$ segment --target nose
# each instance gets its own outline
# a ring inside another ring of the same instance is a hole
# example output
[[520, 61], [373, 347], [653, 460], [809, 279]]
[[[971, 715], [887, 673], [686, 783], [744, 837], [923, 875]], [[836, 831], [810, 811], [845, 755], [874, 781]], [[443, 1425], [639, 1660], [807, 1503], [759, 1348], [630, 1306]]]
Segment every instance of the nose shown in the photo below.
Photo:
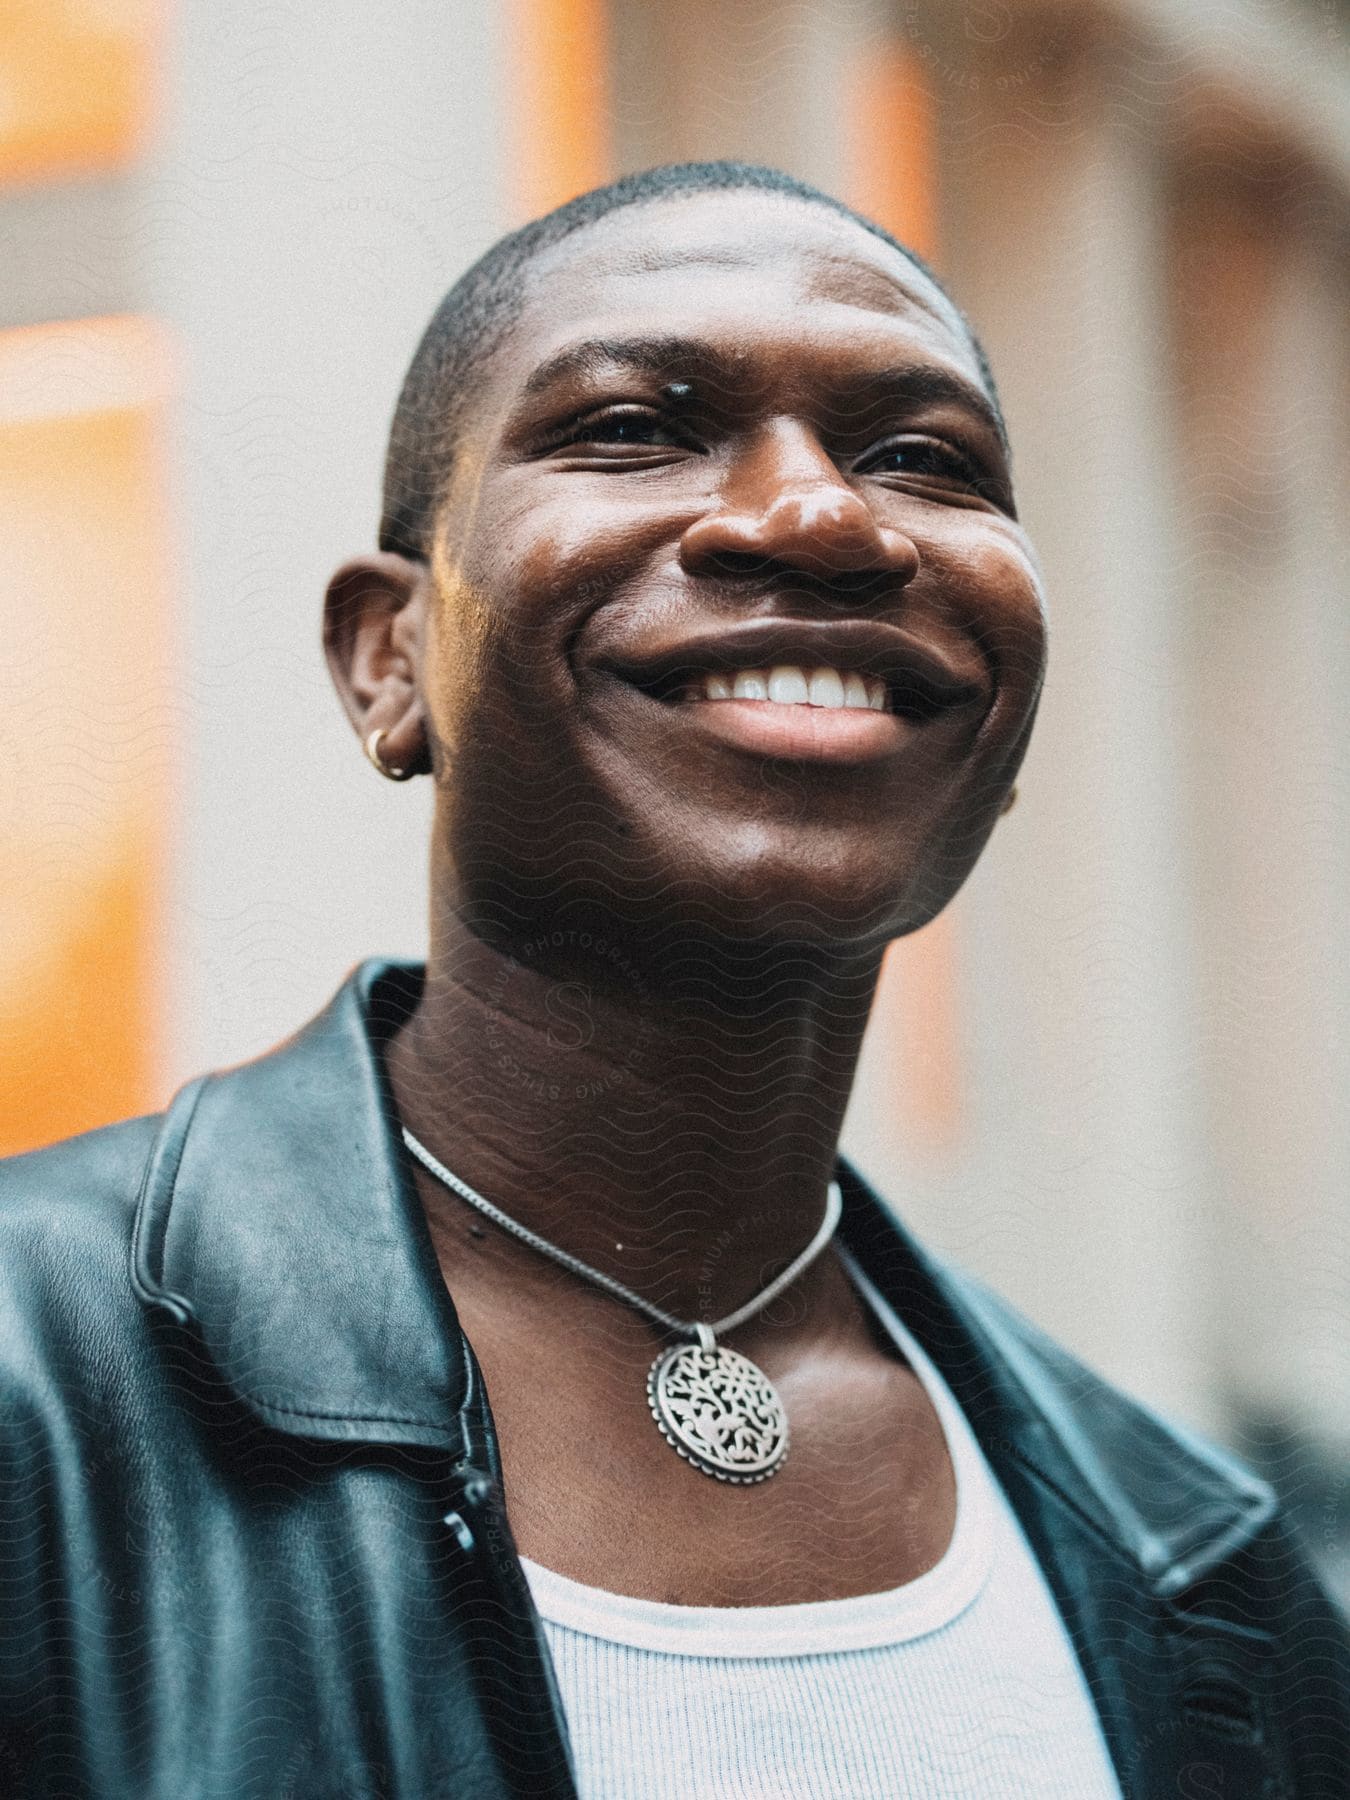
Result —
[[774, 565], [818, 579], [871, 576], [900, 586], [912, 579], [920, 564], [917, 546], [905, 532], [879, 522], [865, 498], [846, 480], [811, 430], [797, 423], [779, 422], [761, 432], [736, 460], [722, 489], [719, 505], [691, 523], [680, 540], [680, 560], [690, 573], [761, 572]]

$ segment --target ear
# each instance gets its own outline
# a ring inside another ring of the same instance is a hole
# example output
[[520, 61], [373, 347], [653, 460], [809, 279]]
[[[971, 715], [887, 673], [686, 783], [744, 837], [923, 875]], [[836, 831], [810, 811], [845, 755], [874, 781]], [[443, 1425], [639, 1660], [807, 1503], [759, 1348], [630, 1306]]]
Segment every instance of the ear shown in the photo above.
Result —
[[424, 564], [392, 553], [377, 553], [349, 560], [334, 573], [326, 593], [323, 624], [323, 645], [330, 673], [347, 714], [363, 743], [374, 729], [384, 729], [379, 755], [386, 763], [413, 772], [427, 772], [431, 765], [419, 684], [428, 571]]

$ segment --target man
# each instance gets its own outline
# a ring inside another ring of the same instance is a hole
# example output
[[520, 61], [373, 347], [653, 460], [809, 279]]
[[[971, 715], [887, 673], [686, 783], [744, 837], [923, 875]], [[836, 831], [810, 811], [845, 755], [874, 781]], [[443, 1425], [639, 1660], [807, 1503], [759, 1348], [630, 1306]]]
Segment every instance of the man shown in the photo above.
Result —
[[107, 1796], [888, 1795], [1347, 1794], [1350, 1647], [1261, 1481], [1109, 1388], [986, 1291], [925, 1253], [836, 1156], [837, 1139], [884, 944], [933, 918], [960, 886], [1009, 800], [1045, 664], [1041, 581], [1013, 504], [1005, 429], [985, 362], [962, 316], [925, 268], [874, 226], [771, 170], [698, 164], [650, 173], [587, 196], [499, 244], [446, 298], [413, 363], [393, 427], [380, 552], [347, 563], [330, 585], [324, 643], [341, 697], [372, 762], [395, 780], [427, 772], [436, 786], [430, 955], [422, 967], [368, 962], [304, 1032], [258, 1063], [192, 1083], [168, 1110], [11, 1163], [3, 1173], [0, 1741], [7, 1793]]

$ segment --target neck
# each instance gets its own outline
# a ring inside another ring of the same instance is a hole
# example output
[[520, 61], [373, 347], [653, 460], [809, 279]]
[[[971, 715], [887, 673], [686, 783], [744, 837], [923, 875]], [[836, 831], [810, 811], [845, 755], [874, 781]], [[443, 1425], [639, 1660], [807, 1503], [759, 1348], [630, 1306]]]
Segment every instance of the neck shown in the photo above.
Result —
[[[556, 931], [514, 945], [488, 944], [451, 918], [434, 935], [419, 1010], [388, 1046], [389, 1073], [402, 1122], [452, 1171], [517, 1221], [683, 1319], [719, 1318], [755, 1294], [808, 1242], [822, 1220], [840, 1130], [879, 966], [880, 950], [838, 952], [784, 945], [712, 952], [700, 946], [661, 967], [598, 933]], [[433, 1201], [439, 1210], [463, 1205], [441, 1189]]]

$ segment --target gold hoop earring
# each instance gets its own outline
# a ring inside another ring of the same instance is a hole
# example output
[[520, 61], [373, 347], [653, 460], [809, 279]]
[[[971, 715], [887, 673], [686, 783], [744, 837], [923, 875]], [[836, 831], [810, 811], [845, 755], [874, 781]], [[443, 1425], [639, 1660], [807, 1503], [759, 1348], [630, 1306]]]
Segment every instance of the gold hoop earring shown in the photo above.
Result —
[[1005, 815], [1011, 811], [1016, 802], [1018, 793], [1015, 783], [1010, 789], [1000, 809], [1001, 815]]
[[401, 782], [410, 778], [413, 771], [387, 765], [379, 755], [379, 742], [387, 733], [387, 728], [376, 728], [370, 732], [363, 742], [364, 754], [381, 775], [390, 780]]

